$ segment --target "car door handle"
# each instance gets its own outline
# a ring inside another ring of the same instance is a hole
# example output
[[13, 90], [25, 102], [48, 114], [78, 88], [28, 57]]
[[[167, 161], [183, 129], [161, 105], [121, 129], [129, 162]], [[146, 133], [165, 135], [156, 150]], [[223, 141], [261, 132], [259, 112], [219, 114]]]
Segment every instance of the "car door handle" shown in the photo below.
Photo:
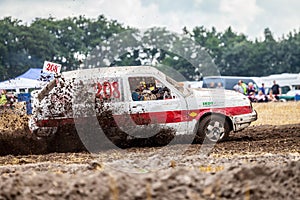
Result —
[[134, 106], [131, 107], [133, 108], [142, 107], [142, 104], [138, 104]]

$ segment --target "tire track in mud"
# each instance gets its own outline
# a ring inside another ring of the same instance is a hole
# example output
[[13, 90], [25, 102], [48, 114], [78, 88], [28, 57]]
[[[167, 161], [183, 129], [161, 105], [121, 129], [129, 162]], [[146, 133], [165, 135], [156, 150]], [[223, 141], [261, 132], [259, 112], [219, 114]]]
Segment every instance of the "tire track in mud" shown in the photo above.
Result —
[[[271, 153], [275, 154], [300, 153], [299, 147], [300, 143], [300, 124], [295, 125], [271, 126], [266, 125], [258, 126], [252, 126], [245, 130], [237, 133], [233, 133], [228, 141], [217, 143], [209, 154], [223, 156], [239, 155], [258, 154]], [[2, 155], [25, 155], [20, 157], [26, 158], [26, 156], [34, 156], [36, 153], [35, 160], [45, 161], [54, 159], [57, 159], [57, 154], [53, 154], [53, 152], [70, 152], [66, 155], [71, 155], [70, 158], [74, 158], [81, 157], [81, 155], [88, 155], [88, 153], [78, 154], [71, 154], [75, 152], [86, 152], [79, 139], [78, 136], [70, 134], [57, 135], [50, 141], [42, 140], [32, 137], [25, 136], [22, 134], [16, 137], [16, 133], [14, 133], [13, 137], [5, 137], [1, 134], [0, 145], [0, 151]], [[187, 144], [184, 143], [180, 144], [170, 145], [167, 149], [180, 149], [188, 147], [188, 148], [184, 155], [197, 155], [202, 144]], [[160, 149], [160, 147], [156, 147], [143, 146], [139, 147], [125, 148], [126, 152], [133, 152], [137, 154], [145, 152], [154, 152]], [[117, 152], [115, 149], [111, 150], [107, 149], [99, 152], [106, 154], [106, 152]], [[63, 155], [63, 160], [69, 161]], [[1, 163], [5, 163], [5, 157], [1, 157], [4, 161]], [[48, 154], [49, 156], [45, 155], [45, 157], [41, 156], [44, 154]], [[10, 160], [9, 156], [6, 160]], [[87, 159], [87, 156], [83, 156]]]
[[[270, 152], [274, 153], [287, 152], [299, 152], [300, 136], [300, 124], [296, 124], [294, 125], [270, 126], [268, 125], [252, 126], [238, 133], [231, 133], [229, 140], [216, 144], [211, 153], [219, 153], [230, 154], [246, 152]], [[37, 154], [41, 154], [57, 152], [82, 152], [87, 150], [76, 133], [75, 127], [67, 127], [53, 136], [48, 138], [39, 138], [31, 134], [26, 126], [24, 126], [12, 131], [0, 130], [0, 155], [7, 155], [11, 154], [16, 155]], [[143, 140], [139, 138], [129, 142], [122, 147], [137, 147], [164, 146], [164, 142], [160, 143], [153, 143], [152, 140]], [[175, 142], [179, 144], [185, 144], [185, 141], [189, 141], [189, 136], [179, 136]], [[167, 138], [171, 140], [174, 136], [172, 131], [165, 130], [166, 134], [172, 133]], [[167, 141], [163, 138], [157, 137], [156, 141]], [[193, 144], [198, 148], [200, 148], [201, 144]], [[125, 136], [120, 138], [122, 138], [126, 141]]]

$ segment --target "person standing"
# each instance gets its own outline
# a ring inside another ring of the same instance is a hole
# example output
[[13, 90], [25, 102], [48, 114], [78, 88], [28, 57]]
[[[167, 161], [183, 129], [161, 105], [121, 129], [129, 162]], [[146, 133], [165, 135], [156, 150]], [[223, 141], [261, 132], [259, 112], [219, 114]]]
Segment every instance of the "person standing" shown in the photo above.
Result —
[[241, 84], [243, 84], [239, 81], [233, 88], [234, 90], [242, 94], [244, 94], [244, 90]]
[[250, 96], [254, 94], [254, 96], [257, 92], [257, 89], [256, 88], [252, 82], [249, 82], [248, 84], [247, 91], [247, 95]]
[[253, 83], [251, 82], [248, 83], [247, 91], [247, 95], [251, 102], [254, 102], [255, 100], [255, 96], [257, 91]]
[[243, 94], [246, 95], [247, 95], [247, 84], [241, 80], [239, 80], [238, 83], [242, 88], [243, 90]]
[[7, 102], [6, 91], [4, 90], [1, 91], [0, 105], [0, 106], [4, 106]]
[[[260, 84], [263, 86], [259, 88], [258, 94], [259, 96], [257, 97], [261, 97], [258, 99], [262, 100], [261, 99], [265, 102], [268, 102], [268, 95], [266, 93], [265, 84], [264, 83]], [[265, 96], [263, 99], [262, 95]]]
[[275, 80], [273, 82], [273, 86], [271, 88], [271, 92], [272, 96], [274, 96], [276, 100], [279, 100], [279, 95], [281, 95], [281, 89], [279, 85], [277, 84]]
[[262, 83], [262, 87], [258, 88], [260, 89], [258, 90], [262, 92], [262, 94], [266, 95], [264, 83]]

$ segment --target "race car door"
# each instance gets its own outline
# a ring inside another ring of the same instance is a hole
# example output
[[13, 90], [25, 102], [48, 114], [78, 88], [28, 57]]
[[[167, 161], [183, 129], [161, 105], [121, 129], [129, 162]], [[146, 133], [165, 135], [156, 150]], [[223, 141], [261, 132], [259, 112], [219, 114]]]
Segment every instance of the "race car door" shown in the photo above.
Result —
[[[185, 99], [177, 89], [170, 83], [157, 77], [153, 76], [144, 76], [136, 76], [128, 77], [128, 89], [131, 91], [127, 91], [132, 95], [129, 98], [128, 108], [128, 112], [130, 116], [129, 120], [131, 125], [133, 125], [137, 128], [143, 128], [143, 130], [150, 127], [156, 130], [167, 127], [172, 128], [181, 133], [187, 130], [187, 126], [188, 112], [187, 105]], [[156, 132], [154, 130], [153, 134]]]

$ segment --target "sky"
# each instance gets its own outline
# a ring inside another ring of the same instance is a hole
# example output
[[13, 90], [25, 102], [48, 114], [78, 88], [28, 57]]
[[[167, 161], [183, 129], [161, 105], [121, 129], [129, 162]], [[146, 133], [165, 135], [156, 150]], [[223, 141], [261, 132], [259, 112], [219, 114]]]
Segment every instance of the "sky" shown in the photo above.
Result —
[[223, 31], [230, 26], [235, 32], [247, 35], [249, 39], [262, 38], [264, 29], [268, 27], [272, 31], [275, 38], [279, 38], [294, 30], [300, 31], [300, 0], [0, 0], [0, 19], [9, 16], [27, 23], [31, 23], [36, 18], [44, 18], [53, 17], [57, 19], [82, 15], [89, 18], [96, 18], [102, 14], [109, 19], [116, 20], [125, 26], [129, 26], [144, 29], [152, 27], [166, 27], [168, 30], [180, 33], [185, 26], [190, 30], [197, 26], [203, 26], [209, 29], [214, 26], [219, 31]]

